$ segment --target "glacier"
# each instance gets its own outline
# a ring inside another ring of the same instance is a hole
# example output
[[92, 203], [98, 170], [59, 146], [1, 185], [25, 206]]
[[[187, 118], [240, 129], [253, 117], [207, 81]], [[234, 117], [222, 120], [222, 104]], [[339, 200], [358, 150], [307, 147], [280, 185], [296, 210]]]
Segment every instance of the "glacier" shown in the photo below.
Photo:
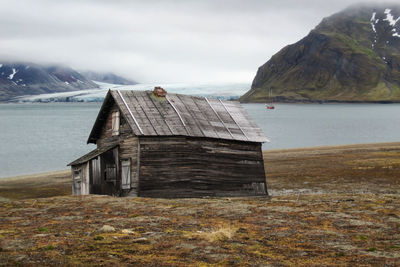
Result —
[[242, 95], [248, 91], [250, 87], [250, 83], [146, 83], [131, 85], [122, 85], [112, 84], [95, 81], [94, 82], [100, 86], [100, 88], [66, 92], [34, 95], [27, 95], [14, 98], [11, 102], [98, 102], [103, 101], [104, 98], [109, 89], [118, 90], [136, 90], [140, 91], [149, 90], [153, 90], [155, 86], [162, 86], [167, 92], [172, 93], [200, 96], [212, 97], [222, 99], [226, 99], [230, 100], [237, 99]]

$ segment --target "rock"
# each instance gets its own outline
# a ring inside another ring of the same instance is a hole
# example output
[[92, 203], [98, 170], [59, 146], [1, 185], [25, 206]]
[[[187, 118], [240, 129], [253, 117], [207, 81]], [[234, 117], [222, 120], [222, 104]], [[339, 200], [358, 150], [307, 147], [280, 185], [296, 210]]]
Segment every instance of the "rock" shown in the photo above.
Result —
[[222, 254], [208, 254], [207, 257], [208, 258], [213, 262], [217, 262], [222, 261], [228, 258], [229, 256], [230, 255]]
[[123, 229], [121, 232], [124, 234], [135, 234], [133, 233], [135, 232], [130, 229]]
[[115, 228], [109, 225], [103, 225], [100, 229], [101, 232], [114, 232], [115, 230]]
[[32, 237], [45, 237], [49, 235], [47, 234], [37, 234]]
[[28, 257], [27, 255], [19, 255], [17, 256], [16, 257], [16, 261], [19, 261], [20, 262], [25, 260], [29, 258]]
[[175, 247], [179, 248], [191, 250], [193, 250], [199, 247], [189, 243], [182, 243], [180, 244], [179, 244]]

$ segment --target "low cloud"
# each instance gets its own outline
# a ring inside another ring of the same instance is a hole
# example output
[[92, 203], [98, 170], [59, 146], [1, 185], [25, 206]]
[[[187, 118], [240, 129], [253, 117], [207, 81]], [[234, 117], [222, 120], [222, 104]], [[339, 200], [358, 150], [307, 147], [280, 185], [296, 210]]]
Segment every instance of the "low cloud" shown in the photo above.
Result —
[[[283, 47], [302, 38], [325, 17], [339, 11], [355, 1], [339, 0], [329, 4], [325, 1], [296, 1], [292, 0], [270, 1], [252, 0], [248, 1], [230, 0], [181, 1], [175, 0], [151, 1], [68, 1], [36, 0], [6, 1], [0, 0], [0, 59], [65, 64], [78, 69], [101, 71], [111, 71], [142, 82], [251, 82], [256, 72], [257, 68]], [[368, 1], [378, 3], [381, 1]]]

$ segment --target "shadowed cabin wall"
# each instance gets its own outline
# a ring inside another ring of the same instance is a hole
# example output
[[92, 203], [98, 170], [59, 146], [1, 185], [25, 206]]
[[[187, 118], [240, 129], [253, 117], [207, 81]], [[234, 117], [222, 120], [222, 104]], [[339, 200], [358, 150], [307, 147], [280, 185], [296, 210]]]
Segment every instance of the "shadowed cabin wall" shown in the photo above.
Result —
[[102, 147], [104, 145], [108, 145], [113, 143], [118, 144], [120, 140], [124, 139], [128, 137], [132, 136], [132, 131], [129, 125], [126, 121], [121, 112], [120, 113], [120, 124], [119, 135], [112, 135], [112, 113], [115, 111], [119, 111], [119, 110], [116, 104], [113, 104], [108, 113], [105, 123], [104, 123], [100, 133], [97, 141], [96, 142], [98, 148]]
[[137, 167], [138, 163], [137, 159], [138, 151], [138, 138], [134, 136], [131, 129], [129, 125], [120, 111], [120, 124], [119, 135], [112, 135], [112, 113], [119, 110], [116, 104], [113, 104], [109, 112], [98, 139], [96, 143], [98, 148], [104, 145], [115, 144], [119, 144], [119, 160], [125, 160], [130, 159], [131, 163], [130, 171], [131, 175], [131, 183], [132, 191], [130, 195], [134, 196], [137, 195], [138, 185], [138, 169]]
[[244, 142], [205, 138], [179, 137], [140, 137], [140, 169], [139, 196], [148, 197], [188, 197], [211, 196], [233, 196], [266, 195], [266, 191], [264, 165], [261, 148], [261, 143]]

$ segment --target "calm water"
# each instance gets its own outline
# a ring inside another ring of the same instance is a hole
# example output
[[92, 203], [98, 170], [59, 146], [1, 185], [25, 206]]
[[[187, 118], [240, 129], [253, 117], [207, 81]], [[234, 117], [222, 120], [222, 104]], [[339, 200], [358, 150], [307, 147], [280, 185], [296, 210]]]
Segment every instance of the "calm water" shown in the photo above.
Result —
[[[93, 149], [95, 145], [86, 145], [86, 141], [101, 104], [97, 103], [51, 103], [47, 104], [0, 104], [0, 177], [4, 177], [56, 170], [65, 169], [67, 164], [80, 156]], [[272, 142], [264, 145], [264, 149], [274, 149], [343, 144], [400, 141], [400, 104], [392, 104], [388, 105], [376, 104], [277, 104], [275, 110], [266, 110], [263, 104], [246, 104], [244, 106], [255, 121], [264, 131]]]
[[86, 145], [87, 138], [96, 117], [101, 104], [99, 103], [50, 103], [48, 104], [0, 104], [0, 177], [3, 177], [56, 170], [67, 169], [66, 165], [74, 159], [93, 149], [94, 145]]

